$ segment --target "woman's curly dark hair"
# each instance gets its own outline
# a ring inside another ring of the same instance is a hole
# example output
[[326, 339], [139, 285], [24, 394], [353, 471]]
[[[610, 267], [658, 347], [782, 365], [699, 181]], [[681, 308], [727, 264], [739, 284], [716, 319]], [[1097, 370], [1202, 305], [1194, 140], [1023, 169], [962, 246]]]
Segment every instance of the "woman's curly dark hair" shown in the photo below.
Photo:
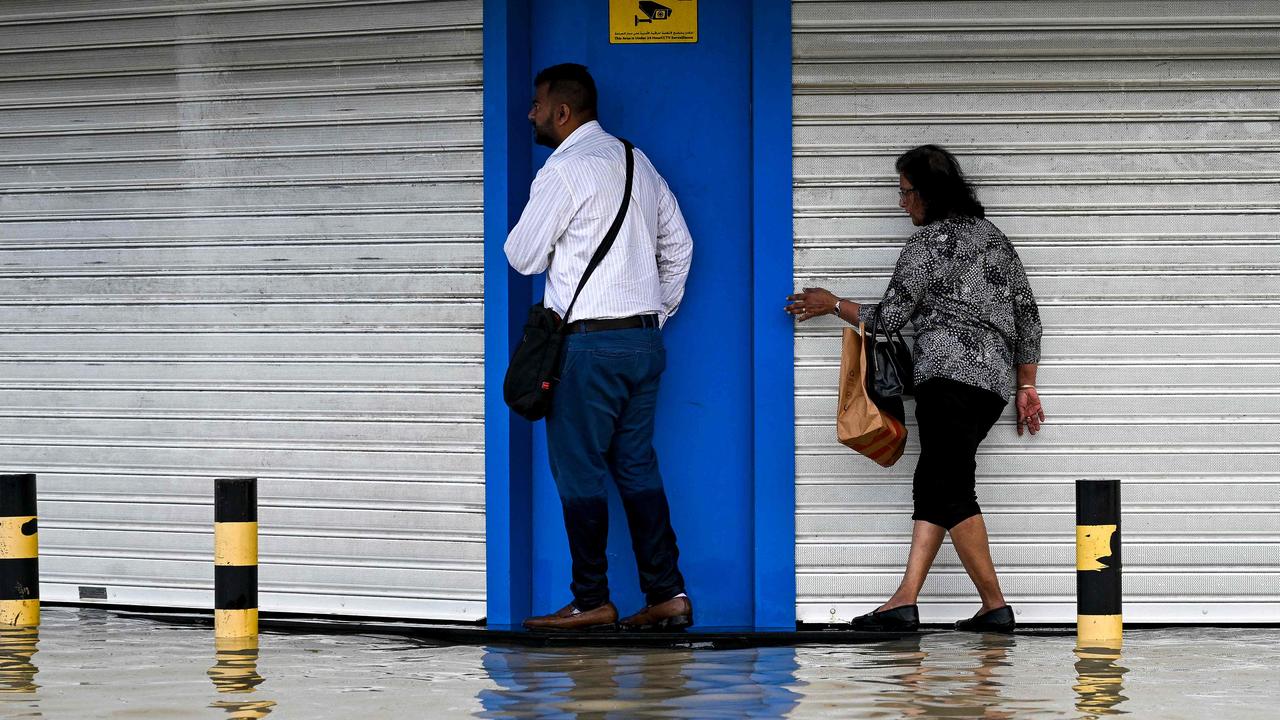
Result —
[[985, 216], [985, 209], [975, 196], [974, 191], [965, 178], [956, 158], [946, 150], [936, 145], [924, 145], [908, 151], [900, 156], [895, 163], [896, 170], [910, 182], [925, 206], [924, 224], [955, 216], [981, 218]]

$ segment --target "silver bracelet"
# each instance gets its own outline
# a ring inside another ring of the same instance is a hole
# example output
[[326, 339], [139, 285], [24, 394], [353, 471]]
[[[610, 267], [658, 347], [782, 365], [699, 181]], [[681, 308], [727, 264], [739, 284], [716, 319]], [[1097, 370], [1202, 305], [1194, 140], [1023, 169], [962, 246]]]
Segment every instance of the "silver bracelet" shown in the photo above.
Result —
[[1019, 390], [1024, 389], [1036, 389], [1036, 385], [1021, 385], [1017, 387]]

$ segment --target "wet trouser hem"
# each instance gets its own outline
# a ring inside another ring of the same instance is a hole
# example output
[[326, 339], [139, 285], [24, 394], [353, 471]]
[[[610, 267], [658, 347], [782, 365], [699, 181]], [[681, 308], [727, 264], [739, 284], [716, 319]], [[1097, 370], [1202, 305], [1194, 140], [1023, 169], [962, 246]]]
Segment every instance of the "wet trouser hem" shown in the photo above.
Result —
[[649, 606], [657, 605], [668, 601], [683, 593], [687, 595], [686, 588], [681, 587], [670, 591], [655, 591], [646, 594], [646, 604]]

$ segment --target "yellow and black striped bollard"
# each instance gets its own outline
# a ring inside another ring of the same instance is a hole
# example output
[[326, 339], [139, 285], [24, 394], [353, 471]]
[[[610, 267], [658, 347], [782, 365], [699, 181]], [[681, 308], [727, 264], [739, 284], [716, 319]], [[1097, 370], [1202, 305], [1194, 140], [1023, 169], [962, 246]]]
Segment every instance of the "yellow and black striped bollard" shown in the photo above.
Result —
[[16, 627], [35, 626], [39, 624], [39, 589], [36, 478], [35, 474], [0, 474], [0, 625]]
[[1122, 638], [1123, 623], [1122, 616], [1120, 504], [1120, 481], [1116, 479], [1076, 481], [1078, 646], [1083, 647], [1117, 647]]
[[215, 636], [219, 638], [237, 638], [258, 635], [257, 565], [258, 561], [257, 540], [257, 507], [256, 478], [236, 478], [232, 479], [216, 479], [215, 485]]

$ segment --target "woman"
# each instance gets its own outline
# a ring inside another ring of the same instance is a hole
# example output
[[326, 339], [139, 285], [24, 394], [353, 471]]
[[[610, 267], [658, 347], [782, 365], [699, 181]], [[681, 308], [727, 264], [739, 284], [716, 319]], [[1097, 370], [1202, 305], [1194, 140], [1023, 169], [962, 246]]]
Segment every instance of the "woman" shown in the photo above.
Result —
[[830, 313], [849, 323], [878, 324], [880, 331], [895, 332], [911, 321], [915, 327], [914, 368], [916, 407], [921, 454], [913, 477], [914, 527], [907, 566], [898, 590], [878, 609], [853, 620], [855, 630], [913, 630], [920, 625], [916, 598], [947, 532], [983, 603], [975, 617], [957, 622], [956, 629], [990, 632], [1011, 632], [1015, 616], [1003, 597], [990, 554], [986, 528], [975, 494], [976, 448], [1001, 415], [1007, 398], [1016, 392], [1017, 434], [1038, 432], [1045, 416], [1035, 387], [1041, 332], [1038, 310], [1019, 257], [1007, 238], [988, 220], [954, 157], [942, 148], [926, 144], [898, 157], [899, 204], [920, 229], [907, 240], [881, 303], [864, 306], [815, 287], [790, 296], [786, 310], [801, 322]]

